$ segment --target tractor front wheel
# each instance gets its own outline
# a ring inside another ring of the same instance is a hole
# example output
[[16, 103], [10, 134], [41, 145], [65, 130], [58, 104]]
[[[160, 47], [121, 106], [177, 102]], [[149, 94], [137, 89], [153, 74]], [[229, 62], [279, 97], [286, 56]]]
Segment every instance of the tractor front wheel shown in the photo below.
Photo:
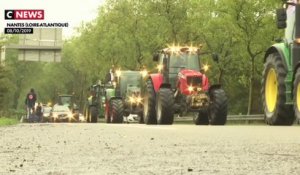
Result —
[[160, 124], [173, 124], [174, 118], [174, 108], [173, 110], [174, 102], [174, 96], [171, 90], [166, 88], [161, 88], [157, 94], [156, 110], [157, 112], [156, 117], [157, 115], [157, 123]]
[[219, 88], [217, 89], [213, 89], [211, 90], [209, 96], [210, 94], [211, 103], [209, 107], [209, 114], [210, 124], [213, 125], [225, 125], [225, 124], [227, 120], [227, 97], [224, 90]]
[[294, 116], [293, 105], [285, 105], [286, 99], [285, 93], [286, 89], [284, 80], [287, 74], [287, 70], [285, 70], [284, 65], [279, 54], [277, 53], [273, 53], [268, 56], [264, 65], [263, 77], [262, 82], [262, 88], [261, 92], [265, 116], [265, 122], [270, 125], [291, 125], [294, 120]]
[[124, 110], [123, 101], [120, 99], [111, 99], [110, 104], [109, 112], [110, 116], [109, 117], [111, 121], [111, 123], [123, 123]]
[[146, 92], [145, 92], [143, 114], [145, 124], [157, 124], [156, 115], [155, 106], [156, 100], [156, 96], [153, 85], [151, 79], [149, 79], [146, 83]]
[[96, 107], [95, 106], [91, 106], [93, 107], [90, 107], [90, 117], [89, 118], [91, 123], [97, 123], [98, 116], [98, 112]]
[[195, 125], [208, 125], [209, 123], [209, 119], [208, 112], [206, 110], [202, 110], [200, 111], [199, 112], [199, 113], [194, 114], [193, 121]]

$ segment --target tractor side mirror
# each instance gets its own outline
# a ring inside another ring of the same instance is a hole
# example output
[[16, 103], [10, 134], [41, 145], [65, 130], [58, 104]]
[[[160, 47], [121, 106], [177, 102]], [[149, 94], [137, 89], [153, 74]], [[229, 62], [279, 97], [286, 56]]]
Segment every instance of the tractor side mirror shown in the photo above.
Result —
[[213, 53], [212, 56], [213, 61], [214, 61], [218, 63], [219, 61], [219, 55], [215, 53]]
[[287, 15], [286, 10], [285, 8], [281, 8], [276, 10], [277, 22], [277, 28], [280, 29], [285, 29], [287, 26], [286, 19], [287, 21]]
[[158, 62], [159, 58], [159, 54], [157, 53], [156, 52], [153, 56], [153, 61]]

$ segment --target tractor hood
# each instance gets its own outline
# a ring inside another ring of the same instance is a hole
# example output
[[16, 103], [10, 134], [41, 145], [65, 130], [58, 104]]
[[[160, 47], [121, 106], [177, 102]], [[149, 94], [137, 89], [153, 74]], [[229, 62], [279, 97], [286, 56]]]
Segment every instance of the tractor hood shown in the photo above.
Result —
[[141, 88], [136, 86], [130, 85], [128, 85], [127, 88], [127, 94], [130, 96], [134, 96], [132, 95], [137, 96], [141, 94]]
[[199, 72], [194, 70], [184, 69], [182, 70], [178, 73], [178, 75], [181, 79], [182, 78], [186, 79], [186, 77], [192, 77], [190, 76], [195, 77], [202, 77], [203, 74]]
[[186, 69], [182, 70], [178, 73], [177, 88], [180, 89], [181, 93], [186, 95], [190, 95], [192, 92], [188, 90], [189, 88], [198, 89], [200, 88], [201, 90], [206, 91], [209, 89], [209, 83], [208, 79], [205, 74], [202, 73], [198, 71]]

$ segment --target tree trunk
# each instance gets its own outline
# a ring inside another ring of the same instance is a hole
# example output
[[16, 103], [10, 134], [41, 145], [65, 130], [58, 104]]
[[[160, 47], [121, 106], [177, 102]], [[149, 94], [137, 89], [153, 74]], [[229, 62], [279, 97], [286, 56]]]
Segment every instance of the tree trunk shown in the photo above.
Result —
[[219, 72], [218, 83], [221, 84], [222, 84], [223, 80], [224, 69], [220, 68], [219, 67]]
[[251, 72], [249, 86], [249, 91], [248, 104], [247, 115], [250, 115], [252, 110], [253, 96], [253, 88], [254, 72], [255, 67], [254, 62], [254, 58], [251, 58]]

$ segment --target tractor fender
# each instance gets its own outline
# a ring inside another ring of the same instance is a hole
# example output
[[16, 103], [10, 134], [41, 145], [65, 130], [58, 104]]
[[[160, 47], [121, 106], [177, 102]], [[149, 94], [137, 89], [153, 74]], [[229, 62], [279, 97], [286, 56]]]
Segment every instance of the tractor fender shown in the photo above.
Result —
[[158, 74], [151, 74], [150, 77], [152, 83], [154, 88], [155, 92], [159, 92], [158, 91], [163, 83], [163, 77], [162, 75], [157, 73]]
[[288, 69], [287, 63], [285, 59], [286, 58], [288, 58], [288, 55], [285, 55], [288, 53], [284, 53], [284, 49], [285, 45], [284, 43], [278, 43], [280, 44], [275, 44], [268, 49], [265, 54], [264, 59], [264, 63], [265, 63], [267, 58], [270, 54], [277, 53], [279, 54], [282, 61], [284, 65], [284, 67], [287, 71]]
[[112, 97], [111, 96], [110, 101], [115, 99], [119, 99], [122, 100], [122, 97]]
[[208, 91], [209, 93], [210, 94], [212, 90], [217, 89], [221, 89], [222, 85], [221, 87], [221, 84], [215, 84], [210, 86]]

